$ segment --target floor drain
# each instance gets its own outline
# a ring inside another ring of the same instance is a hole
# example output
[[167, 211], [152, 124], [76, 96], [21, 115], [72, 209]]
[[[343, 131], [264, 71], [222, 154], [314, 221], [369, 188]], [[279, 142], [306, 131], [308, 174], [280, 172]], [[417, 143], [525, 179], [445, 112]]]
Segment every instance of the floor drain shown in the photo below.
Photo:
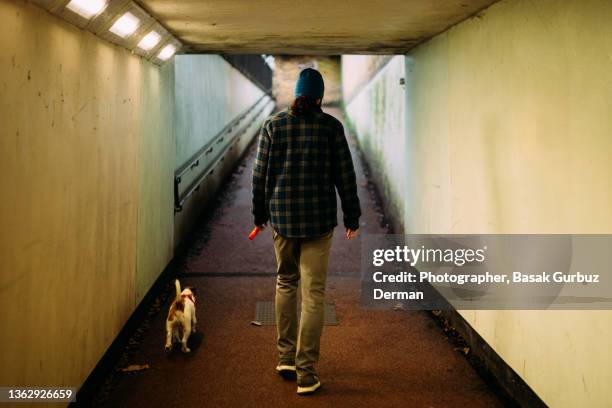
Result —
[[[263, 325], [275, 325], [275, 305], [274, 301], [257, 301], [256, 304], [255, 317], [255, 321], [259, 322]], [[326, 303], [325, 308], [324, 325], [329, 326], [334, 326], [339, 325], [336, 313], [335, 305], [331, 303]], [[298, 310], [298, 317], [299, 315], [299, 308]]]

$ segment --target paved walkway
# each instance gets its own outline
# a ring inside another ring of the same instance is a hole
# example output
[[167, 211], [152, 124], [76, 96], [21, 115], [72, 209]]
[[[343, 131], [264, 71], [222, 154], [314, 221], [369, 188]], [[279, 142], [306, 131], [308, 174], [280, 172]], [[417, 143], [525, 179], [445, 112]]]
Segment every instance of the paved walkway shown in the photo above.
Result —
[[[168, 356], [164, 352], [164, 321], [169, 304], [163, 305], [159, 314], [153, 318], [126, 364], [149, 364], [149, 369], [129, 374], [122, 374], [115, 380], [110, 394], [103, 405], [118, 407], [330, 407], [494, 407], [502, 405], [464, 358], [447, 340], [431, 318], [422, 312], [364, 310], [359, 306], [360, 288], [359, 240], [348, 242], [342, 236], [343, 228], [336, 229], [332, 251], [328, 283], [327, 301], [335, 303], [339, 326], [325, 326], [322, 342], [319, 370], [323, 386], [319, 394], [309, 397], [297, 397], [295, 383], [283, 380], [275, 374], [276, 355], [274, 326], [250, 326], [254, 317], [256, 301], [274, 300], [274, 278], [275, 262], [270, 231], [265, 231], [252, 242], [245, 239], [251, 227], [250, 206], [250, 176], [254, 153], [253, 147], [219, 199], [218, 207], [201, 229], [184, 262], [183, 285], [195, 285], [199, 291], [197, 309], [200, 332], [193, 338], [191, 354], [174, 353]], [[368, 233], [384, 233], [379, 212], [359, 157], [354, 151], [363, 216], [361, 230]], [[339, 115], [339, 111], [330, 110], [331, 114]]]

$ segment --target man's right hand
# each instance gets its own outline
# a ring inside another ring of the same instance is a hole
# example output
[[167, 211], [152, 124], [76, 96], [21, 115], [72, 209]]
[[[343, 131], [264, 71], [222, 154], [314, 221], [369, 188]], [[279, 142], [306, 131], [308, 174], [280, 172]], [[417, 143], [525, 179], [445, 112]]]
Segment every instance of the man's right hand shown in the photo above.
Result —
[[345, 235], [348, 240], [350, 240], [354, 238], [358, 235], [358, 230], [352, 230], [348, 228], [346, 228], [346, 233]]

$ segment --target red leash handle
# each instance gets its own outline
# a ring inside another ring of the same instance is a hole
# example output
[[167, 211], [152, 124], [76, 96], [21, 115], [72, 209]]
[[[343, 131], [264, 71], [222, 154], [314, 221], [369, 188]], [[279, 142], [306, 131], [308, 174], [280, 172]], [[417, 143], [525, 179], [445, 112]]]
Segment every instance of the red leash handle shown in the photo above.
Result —
[[249, 240], [253, 240], [261, 230], [260, 228], [256, 226], [256, 228], [255, 226], [249, 235], [248, 238]]

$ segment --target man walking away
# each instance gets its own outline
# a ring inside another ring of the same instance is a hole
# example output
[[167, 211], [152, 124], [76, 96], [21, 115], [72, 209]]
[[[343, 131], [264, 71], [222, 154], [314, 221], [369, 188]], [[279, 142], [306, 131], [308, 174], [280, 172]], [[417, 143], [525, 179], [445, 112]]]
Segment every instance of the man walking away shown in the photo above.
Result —
[[[342, 123], [320, 110], [325, 87], [320, 73], [313, 69], [305, 69], [300, 73], [295, 90], [295, 100], [290, 108], [271, 116], [264, 122], [259, 137], [257, 154], [253, 171], [253, 213], [255, 226], [262, 228], [270, 221], [272, 227], [277, 266], [277, 278], [275, 304], [279, 361], [276, 369], [284, 378], [297, 377], [297, 393], [303, 395], [315, 392], [322, 385], [314, 368], [319, 358], [320, 341], [324, 320], [324, 298], [329, 255], [334, 227], [337, 225], [336, 188], [341, 200], [346, 239], [351, 239], [357, 235], [361, 213], [353, 164]], [[297, 290], [300, 279], [302, 296], [301, 315], [298, 327], [297, 304]]]

